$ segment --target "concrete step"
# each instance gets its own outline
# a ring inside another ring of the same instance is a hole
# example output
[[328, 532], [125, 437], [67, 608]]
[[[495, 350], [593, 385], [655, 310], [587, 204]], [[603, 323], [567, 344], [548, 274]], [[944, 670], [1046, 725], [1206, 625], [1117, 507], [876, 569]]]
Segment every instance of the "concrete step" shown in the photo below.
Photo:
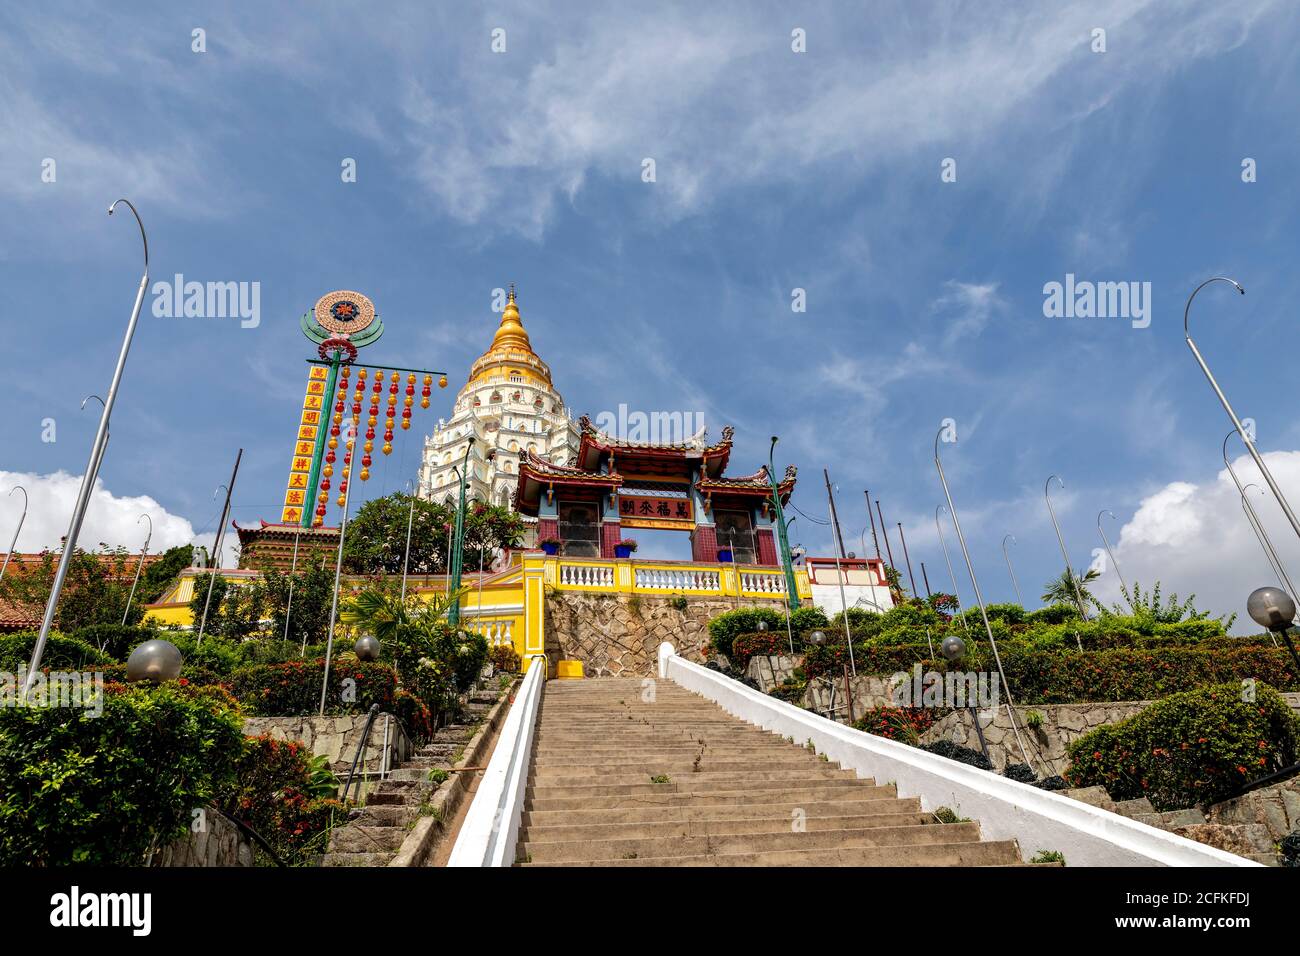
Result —
[[660, 783], [651, 782], [649, 778], [639, 778], [644, 782], [610, 783], [571, 783], [558, 784], [540, 778], [528, 787], [527, 794], [539, 800], [573, 797], [637, 796], [664, 793], [688, 794], [692, 793], [711, 794], [730, 791], [775, 791], [793, 789], [872, 786], [871, 782], [859, 780], [853, 771], [829, 770], [821, 773], [805, 771], [746, 774], [742, 773], [692, 774]]
[[716, 755], [698, 752], [694, 755], [662, 755], [648, 756], [636, 755], [634, 759], [617, 760], [541, 757], [535, 759], [531, 768], [537, 777], [573, 776], [634, 776], [643, 780], [646, 775], [685, 775], [701, 773], [741, 772], [760, 769], [771, 770], [809, 770], [839, 767], [837, 763], [822, 761], [813, 756], [794, 753], [758, 758], [742, 755]]
[[534, 862], [566, 862], [603, 860], [673, 858], [722, 854], [747, 854], [791, 850], [817, 850], [857, 847], [908, 847], [933, 844], [949, 844], [979, 841], [980, 835], [978, 823], [968, 822], [946, 825], [921, 825], [757, 834], [711, 835], [689, 837], [566, 841], [562, 842], [529, 842], [524, 844], [523, 853]]
[[405, 827], [383, 826], [369, 826], [353, 824], [331, 831], [329, 853], [340, 852], [396, 852], [405, 838], [406, 832]]
[[631, 795], [623, 793], [600, 796], [538, 797], [529, 791], [527, 806], [536, 811], [599, 809], [614, 809], [630, 805], [675, 807], [684, 805], [705, 806], [737, 806], [775, 804], [789, 804], [800, 806], [814, 802], [858, 802], [896, 797], [894, 787], [826, 787], [755, 789], [710, 792], [704, 791], [673, 791], [665, 784], [661, 789]]
[[686, 856], [549, 862], [524, 862], [528, 866], [838, 866], [853, 867], [994, 866], [1020, 863], [1019, 849], [1014, 841], [990, 841], [906, 846], [827, 848]]
[[376, 803], [368, 800], [366, 806], [359, 811], [355, 817], [350, 818], [350, 822], [366, 826], [375, 826], [404, 827], [418, 816], [418, 808], [415, 804], [402, 803], [392, 804]]
[[531, 809], [523, 815], [523, 827], [635, 824], [648, 823], [704, 823], [757, 820], [777, 818], [790, 822], [798, 812], [809, 822], [824, 818], [848, 816], [871, 816], [901, 813], [922, 814], [919, 798], [884, 797], [879, 799], [819, 801], [700, 804], [685, 802], [674, 805], [628, 806], [547, 810]]
[[[533, 774], [532, 782], [535, 789], [549, 792], [557, 789], [598, 788], [600, 792], [608, 792], [608, 787], [674, 786], [678, 789], [736, 789], [720, 785], [730, 784], [756, 787], [792, 781], [859, 780], [855, 771], [833, 767], [828, 763], [819, 762], [814, 766], [767, 769], [762, 764], [752, 765], [762, 769], [730, 769], [712, 770], [705, 768], [695, 771], [688, 768], [677, 774], [648, 772], [622, 773], [592, 771], [573, 768], [540, 770]], [[653, 779], [666, 777], [666, 783], [655, 783]]]
[[[521, 828], [519, 841], [545, 843], [555, 842], [724, 836], [730, 835], [792, 833], [796, 822], [808, 832], [924, 825], [934, 825], [932, 815], [920, 812], [886, 812], [871, 814], [808, 816], [795, 807], [788, 815], [737, 820], [729, 811], [724, 818], [668, 821], [657, 819], [640, 822], [578, 823], [562, 823], [525, 826]], [[762, 807], [763, 812], [770, 812], [770, 808]]]
[[395, 852], [339, 852], [331, 851], [324, 856], [321, 865], [329, 867], [385, 867], [395, 857]]

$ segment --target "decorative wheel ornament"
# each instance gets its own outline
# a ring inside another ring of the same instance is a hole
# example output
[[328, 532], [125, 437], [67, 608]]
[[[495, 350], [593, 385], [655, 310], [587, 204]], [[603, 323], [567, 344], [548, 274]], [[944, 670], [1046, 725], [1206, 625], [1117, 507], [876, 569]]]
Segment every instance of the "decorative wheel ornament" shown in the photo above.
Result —
[[357, 359], [358, 351], [356, 346], [352, 344], [346, 336], [331, 336], [318, 345], [318, 354], [322, 360], [328, 361], [332, 358], [332, 353], [336, 350], [343, 352], [346, 356], [343, 361], [349, 364]]
[[375, 321], [376, 313], [372, 301], [366, 296], [358, 292], [349, 290], [342, 290], [325, 294], [319, 299], [313, 310], [317, 322], [324, 328], [332, 333], [352, 336], [365, 330]]

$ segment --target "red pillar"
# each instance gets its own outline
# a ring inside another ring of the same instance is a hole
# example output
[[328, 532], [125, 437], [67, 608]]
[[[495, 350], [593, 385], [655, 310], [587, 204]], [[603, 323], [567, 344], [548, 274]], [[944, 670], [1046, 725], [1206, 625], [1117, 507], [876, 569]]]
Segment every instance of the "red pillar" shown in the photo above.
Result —
[[538, 547], [542, 541], [552, 538], [559, 539], [558, 519], [551, 517], [539, 517], [538, 524]]
[[774, 566], [778, 565], [778, 559], [774, 533], [771, 528], [761, 528], [756, 531], [758, 547], [757, 564], [765, 566]]
[[601, 558], [615, 558], [615, 546], [622, 540], [621, 525], [620, 521], [603, 521], [601, 528]]

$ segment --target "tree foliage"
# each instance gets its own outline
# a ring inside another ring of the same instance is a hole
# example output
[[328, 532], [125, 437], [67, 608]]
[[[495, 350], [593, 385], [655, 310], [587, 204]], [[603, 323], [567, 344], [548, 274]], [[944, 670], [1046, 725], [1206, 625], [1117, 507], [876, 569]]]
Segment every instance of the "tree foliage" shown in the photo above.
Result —
[[[78, 549], [72, 554], [53, 625], [65, 633], [96, 624], [121, 623], [136, 566], [125, 549], [108, 549], [102, 545], [100, 552], [92, 553]], [[36, 563], [10, 566], [0, 584], [0, 599], [26, 612], [36, 620], [42, 616], [50, 595], [60, 556], [58, 552], [46, 550], [41, 552]], [[138, 598], [132, 604], [127, 624], [139, 623], [143, 616], [142, 601]]]
[[[412, 497], [403, 492], [367, 501], [349, 524], [343, 555], [344, 570], [359, 574], [401, 574], [406, 543], [408, 518], [411, 524], [409, 570], [410, 574], [442, 574], [447, 572], [449, 537], [455, 522], [455, 508], [416, 497], [412, 513]], [[524, 525], [520, 515], [505, 507], [472, 502], [467, 507], [462, 565], [467, 571], [490, 566], [496, 549], [518, 547], [523, 537]]]

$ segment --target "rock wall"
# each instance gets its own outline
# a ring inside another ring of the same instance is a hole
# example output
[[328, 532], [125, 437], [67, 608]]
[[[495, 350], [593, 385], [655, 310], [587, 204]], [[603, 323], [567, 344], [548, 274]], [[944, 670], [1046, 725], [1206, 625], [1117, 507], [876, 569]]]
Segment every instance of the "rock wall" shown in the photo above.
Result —
[[205, 827], [199, 832], [193, 833], [160, 850], [152, 859], [150, 865], [154, 867], [250, 867], [254, 865], [253, 845], [236, 826], [216, 811], [208, 810], [204, 817]]
[[[347, 772], [355, 756], [367, 714], [340, 716], [250, 717], [244, 721], [244, 733], [251, 736], [269, 734], [276, 739], [298, 741], [314, 754], [327, 756], [334, 772]], [[383, 764], [385, 714], [380, 713], [372, 726], [364, 760], [364, 769], [370, 773], [378, 772]], [[410, 759], [412, 744], [394, 719], [390, 727], [388, 768]]]
[[719, 614], [740, 607], [766, 607], [780, 610], [782, 602], [762, 599], [703, 599], [689, 596], [684, 610], [673, 605], [673, 599], [648, 596], [574, 592], [554, 592], [546, 597], [545, 640], [549, 660], [582, 660], [586, 677], [630, 676], [654, 676], [657, 666], [657, 648], [662, 641], [672, 641], [681, 657], [703, 664], [701, 649], [708, 641], [708, 621]]

